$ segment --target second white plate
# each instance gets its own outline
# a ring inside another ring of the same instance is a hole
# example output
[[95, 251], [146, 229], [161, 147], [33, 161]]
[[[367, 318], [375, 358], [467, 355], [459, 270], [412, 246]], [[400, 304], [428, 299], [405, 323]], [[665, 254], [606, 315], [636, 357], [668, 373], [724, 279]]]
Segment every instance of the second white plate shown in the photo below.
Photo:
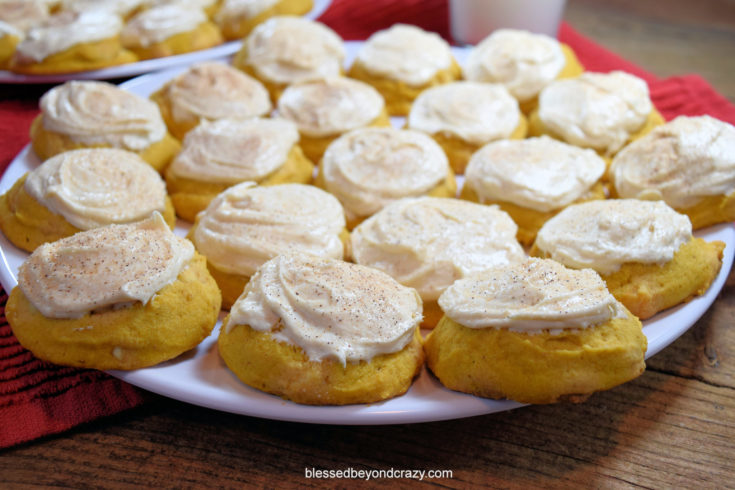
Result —
[[[241, 46], [241, 41], [230, 41], [215, 47], [207, 49], [184, 54], [140, 61], [101, 69], [70, 73], [47, 75], [28, 75], [18, 74], [5, 70], [0, 70], [0, 83], [15, 84], [42, 84], [64, 82], [70, 80], [107, 80], [132, 76], [166, 69], [178, 66], [187, 66], [197, 62], [229, 56], [237, 52]], [[315, 0], [313, 9], [303, 16], [310, 19], [317, 19], [328, 7], [332, 0]]]

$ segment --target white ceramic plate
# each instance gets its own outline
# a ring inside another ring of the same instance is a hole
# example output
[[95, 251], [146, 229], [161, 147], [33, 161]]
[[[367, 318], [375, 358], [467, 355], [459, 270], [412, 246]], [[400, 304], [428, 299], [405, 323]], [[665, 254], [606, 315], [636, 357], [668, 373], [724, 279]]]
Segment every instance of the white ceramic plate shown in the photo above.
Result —
[[[224, 57], [232, 55], [238, 51], [241, 45], [241, 41], [231, 41], [212, 48], [168, 57], [147, 60], [95, 70], [62, 74], [46, 75], [26, 75], [13, 73], [5, 70], [0, 70], [0, 83], [15, 84], [39, 84], [63, 82], [70, 80], [107, 80], [132, 76], [161, 70], [178, 66], [185, 66], [201, 61]], [[316, 19], [325, 11], [332, 0], [314, 0], [314, 6], [304, 17], [311, 19]]]
[[[490, 400], [454, 392], [445, 388], [425, 370], [405, 395], [381, 403], [335, 407], [316, 407], [299, 405], [245, 386], [226, 367], [217, 352], [216, 343], [219, 327], [219, 322], [214, 332], [195, 349], [173, 360], [154, 367], [130, 372], [113, 371], [112, 375], [141, 388], [175, 399], [224, 411], [270, 419], [329, 424], [362, 425], [408, 423], [446, 420], [510, 410], [523, 405], [515, 402]], [[643, 330], [648, 339], [647, 358], [655, 354], [675, 340], [697, 321], [711, 305], [724, 284], [732, 264], [735, 247], [735, 229], [730, 223], [709, 228], [695, 234], [709, 240], [723, 240], [726, 244], [722, 269], [707, 293], [683, 305], [664, 312], [645, 322]], [[28, 254], [11, 245], [0, 233], [0, 282], [8, 292], [17, 284], [16, 271]], [[0, 193], [5, 192], [23, 174], [39, 165], [40, 161], [27, 146], [12, 162], [0, 180]], [[120, 85], [128, 90], [142, 96], [148, 96], [168, 80], [186, 68], [180, 67], [136, 78]], [[348, 41], [347, 46], [349, 64], [361, 43]], [[460, 63], [465, 59], [466, 49], [455, 48], [454, 53]], [[176, 227], [177, 234], [184, 236], [189, 226], [182, 223]]]

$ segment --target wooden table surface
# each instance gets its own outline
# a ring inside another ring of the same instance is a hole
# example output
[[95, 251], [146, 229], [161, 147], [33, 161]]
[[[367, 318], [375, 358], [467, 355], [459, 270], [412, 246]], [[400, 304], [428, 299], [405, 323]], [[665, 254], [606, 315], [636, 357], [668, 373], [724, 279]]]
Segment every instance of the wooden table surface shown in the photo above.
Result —
[[[388, 426], [329, 426], [280, 422], [223, 413], [152, 395], [145, 406], [73, 430], [0, 452], [0, 485], [5, 486], [139, 487], [341, 486], [372, 486], [376, 483], [357, 480], [306, 480], [305, 469], [339, 470], [348, 469], [452, 470], [452, 478], [422, 481], [401, 479], [388, 482], [397, 485], [422, 484], [456, 487], [479, 486], [508, 487], [727, 487], [735, 483], [735, 276], [733, 272], [712, 308], [684, 335], [648, 362], [648, 369], [640, 378], [607, 392], [596, 394], [583, 404], [523, 407], [514, 411], [445, 422]], [[660, 76], [699, 72], [732, 101], [735, 97], [735, 0], [668, 1], [612, 0], [569, 0], [565, 17], [577, 30]]]

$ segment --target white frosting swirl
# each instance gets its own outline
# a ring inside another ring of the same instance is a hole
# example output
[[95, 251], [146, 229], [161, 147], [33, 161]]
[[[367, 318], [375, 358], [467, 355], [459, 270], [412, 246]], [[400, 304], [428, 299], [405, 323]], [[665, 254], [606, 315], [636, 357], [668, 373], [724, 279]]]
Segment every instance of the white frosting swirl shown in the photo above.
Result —
[[136, 302], [146, 303], [165, 286], [175, 281], [179, 274], [190, 262], [194, 253], [194, 248], [190, 241], [175, 236], [157, 212], [149, 219], [131, 224], [119, 225], [115, 224], [82, 232], [38, 247], [20, 267], [18, 273], [18, 285], [29, 300], [44, 316], [51, 318], [79, 318], [90, 312], [112, 306], [122, 306]]
[[247, 62], [261, 78], [278, 83], [288, 84], [300, 81], [340, 75], [345, 54], [342, 40], [335, 32], [323, 24], [300, 17], [281, 16], [272, 18], [256, 27], [244, 41], [244, 47], [247, 51]]
[[388, 128], [363, 128], [346, 133], [329, 145], [322, 159], [322, 172], [326, 189], [337, 197], [343, 205], [348, 216], [368, 216], [376, 212], [392, 201], [405, 197], [413, 197], [425, 194], [446, 178], [449, 172], [448, 160], [440, 146], [429, 136], [417, 131]]
[[106, 11], [122, 17], [126, 17], [145, 4], [147, 0], [63, 0], [62, 5], [62, 10], [68, 10], [80, 12], [99, 11]]
[[280, 255], [262, 266], [248, 284], [237, 302], [232, 306], [229, 321], [225, 328], [229, 331], [236, 325], [248, 325], [255, 330], [267, 332], [276, 340], [298, 346], [303, 349], [311, 361], [336, 360], [344, 365], [348, 362], [370, 361], [374, 356], [401, 351], [410, 342], [422, 316], [421, 300], [415, 290], [402, 286], [387, 275], [374, 269], [333, 259], [319, 258], [307, 255]]
[[443, 133], [457, 137], [467, 142], [479, 145], [498, 139], [510, 137], [520, 122], [520, 112], [518, 104], [503, 85], [466, 81], [440, 85], [423, 91], [416, 99], [411, 108], [407, 123], [409, 128], [433, 134]]
[[0, 40], [6, 36], [13, 36], [19, 40], [24, 38], [24, 32], [15, 26], [9, 23], [0, 20]]
[[423, 300], [435, 300], [455, 280], [500, 264], [505, 264], [525, 258], [525, 253], [516, 239], [517, 226], [507, 214], [495, 206], [487, 206], [449, 198], [420, 197], [403, 199], [390, 204], [355, 228], [351, 234], [352, 252], [355, 262], [381, 270], [389, 274], [402, 284], [417, 289]]
[[732, 194], [735, 190], [735, 126], [707, 116], [693, 117], [681, 116], [664, 125], [656, 128], [649, 134], [625, 147], [613, 160], [610, 171], [615, 188], [621, 198], [662, 199], [671, 206], [680, 209], [694, 206], [705, 197]]
[[606, 74], [586, 72], [576, 78], [556, 80], [541, 91], [539, 98], [539, 118], [545, 126], [568, 142], [578, 146], [587, 147], [613, 154], [623, 146], [631, 135], [642, 127], [653, 108], [646, 83], [642, 79], [620, 71], [615, 71]]
[[278, 0], [225, 0], [217, 11], [214, 17], [215, 21], [219, 24], [236, 19], [251, 19], [278, 3]]
[[688, 217], [678, 213], [661, 201], [642, 201], [633, 199], [591, 201], [569, 206], [545, 223], [537, 235], [535, 245], [543, 252], [566, 266], [578, 269], [591, 268], [602, 274], [610, 274], [618, 270], [624, 263], [664, 264], [672, 259], [678, 249], [692, 238], [692, 226]]
[[198, 218], [193, 237], [197, 249], [218, 269], [229, 273], [249, 276], [253, 275], [258, 267], [278, 254], [295, 251], [305, 252], [313, 255], [339, 259], [343, 257], [344, 247], [339, 235], [345, 229], [345, 220], [342, 208], [336, 198], [316, 187], [299, 184], [291, 184], [257, 187], [251, 182], [244, 182], [228, 189], [216, 197]]
[[232, 184], [250, 180], [261, 180], [285, 164], [291, 150], [300, 138], [294, 124], [284, 119], [264, 119], [254, 118], [245, 120], [223, 119], [212, 122], [204, 121], [186, 134], [181, 151], [173, 160], [168, 171], [177, 176], [206, 182]]
[[155, 103], [119, 88], [109, 83], [93, 81], [71, 81], [53, 88], [42, 97], [40, 103], [43, 119], [43, 126], [47, 130], [65, 135], [77, 142], [88, 145], [100, 145], [104, 144], [133, 151], [140, 151], [164, 138], [167, 128]]
[[170, 4], [150, 8], [139, 13], [129, 20], [121, 32], [121, 40], [124, 46], [138, 46], [147, 47], [165, 40], [177, 34], [193, 31], [201, 24], [209, 20], [202, 9], [193, 8], [182, 5]]
[[606, 167], [605, 161], [592, 150], [576, 147], [544, 136], [539, 138], [531, 138], [523, 140], [507, 140], [490, 143], [473, 154], [465, 172], [465, 184], [475, 191], [480, 202], [503, 201], [539, 211], [546, 212], [562, 208], [583, 197], [602, 176]]
[[438, 34], [426, 31], [416, 26], [403, 24], [396, 24], [391, 27], [377, 32], [370, 36], [357, 54], [356, 62], [361, 64], [372, 74], [391, 79], [402, 81], [409, 85], [418, 86], [429, 82], [439, 71], [450, 67], [453, 59], [449, 45]]
[[261, 83], [239, 70], [220, 62], [202, 62], [192, 66], [186, 71], [169, 82], [164, 89], [171, 106], [172, 117], [176, 120], [184, 120], [192, 117], [213, 120], [228, 118], [238, 118], [242, 119], [267, 115], [272, 107], [268, 93]]
[[67, 11], [51, 16], [28, 30], [24, 39], [16, 48], [17, 53], [21, 58], [40, 62], [52, 55], [66, 50], [78, 44], [103, 40], [117, 37], [123, 28], [122, 20], [116, 14], [101, 10], [91, 10], [83, 12], [77, 12]]
[[447, 289], [438, 300], [440, 306], [447, 316], [456, 322], [468, 328], [503, 328], [532, 334], [571, 328], [584, 328], [602, 324], [614, 318], [626, 316], [624, 307], [609, 293], [604, 282], [594, 270], [571, 270], [552, 260], [530, 258], [526, 261], [498, 267], [488, 272], [459, 280]]
[[279, 115], [296, 123], [301, 133], [313, 137], [331, 136], [368, 125], [380, 115], [385, 105], [383, 98], [373, 87], [362, 82], [344, 77], [333, 77], [325, 79], [303, 82], [291, 85], [283, 93], [277, 102]]
[[466, 79], [481, 82], [502, 83], [518, 101], [525, 101], [533, 98], [547, 85], [559, 75], [566, 63], [559, 41], [546, 35], [511, 29], [498, 29], [471, 50], [463, 72]]
[[29, 174], [25, 182], [25, 190], [34, 198], [51, 211], [64, 217], [69, 223], [82, 230], [94, 228], [112, 223], [127, 223], [147, 218], [154, 211], [164, 212], [165, 207], [166, 187], [158, 172], [134, 153], [116, 149], [81, 149], [64, 152], [49, 159]]

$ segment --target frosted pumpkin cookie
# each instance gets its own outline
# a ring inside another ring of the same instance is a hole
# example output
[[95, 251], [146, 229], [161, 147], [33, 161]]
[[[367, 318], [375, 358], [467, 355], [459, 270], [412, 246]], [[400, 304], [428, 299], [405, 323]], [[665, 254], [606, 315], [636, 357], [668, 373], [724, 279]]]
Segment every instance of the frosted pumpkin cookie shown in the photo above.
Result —
[[634, 199], [615, 199], [600, 201], [591, 201], [569, 206], [551, 219], [541, 228], [531, 251], [532, 255], [548, 257], [574, 269], [591, 268], [598, 272], [606, 282], [611, 293], [639, 318], [646, 319], [660, 311], [687, 301], [696, 296], [704, 294], [720, 270], [725, 243], [718, 241], [708, 242], [692, 236], [691, 222], [687, 216], [676, 212], [662, 201], [642, 201]]
[[215, 197], [207, 208], [199, 214], [189, 235], [199, 252], [206, 256], [210, 271], [220, 287], [223, 295], [223, 308], [229, 308], [240, 295], [250, 278], [263, 263], [282, 253], [298, 251], [318, 256], [342, 259], [348, 237], [343, 210], [336, 198], [322, 190], [312, 186], [300, 184], [284, 184], [257, 188], [253, 182], [245, 182], [232, 187]]
[[381, 95], [371, 86], [359, 81], [343, 77], [332, 77], [324, 79], [296, 83], [288, 87], [279, 99], [277, 107], [279, 116], [292, 121], [297, 125], [301, 137], [300, 144], [306, 155], [314, 162], [318, 162], [328, 145], [340, 135], [354, 129], [370, 126], [391, 126], [390, 118], [385, 110], [385, 103]]
[[424, 90], [430, 87], [460, 79], [461, 69], [452, 55], [449, 44], [437, 34], [425, 31], [413, 25], [396, 24], [388, 29], [379, 31], [370, 36], [358, 52], [355, 60], [349, 71], [349, 76], [368, 83], [375, 87], [384, 97], [389, 115], [407, 115], [414, 99]]
[[406, 122], [407, 128], [422, 131], [431, 135], [444, 150], [455, 173], [462, 174], [472, 154], [485, 144], [500, 139], [520, 139], [525, 137], [527, 132], [527, 122], [525, 116], [520, 113], [517, 102], [503, 85], [495, 84], [461, 81], [437, 86], [426, 90], [417, 97], [412, 106]]
[[264, 264], [251, 280], [223, 323], [218, 342], [219, 352], [227, 365], [244, 384], [298, 403], [316, 405], [338, 405], [376, 402], [404, 394], [421, 370], [424, 361], [418, 325], [421, 319], [421, 301], [415, 290], [402, 286], [387, 275], [374, 269], [333, 259], [289, 254], [279, 256]]
[[134, 153], [115, 149], [81, 149], [62, 153], [53, 157], [18, 180], [11, 189], [0, 197], [0, 228], [14, 245], [31, 252], [42, 243], [54, 241], [81, 231], [116, 223], [129, 223], [148, 218], [155, 211], [159, 211], [172, 229], [175, 224], [174, 208], [166, 192], [165, 185], [159, 174]]
[[82, 232], [39, 247], [18, 270], [18, 285], [10, 294], [5, 311], [7, 319], [20, 344], [41, 359], [58, 364], [97, 369], [136, 369], [154, 365], [173, 358], [197, 345], [209, 335], [217, 320], [221, 299], [216, 284], [206, 269], [205, 259], [198, 255], [189, 241], [175, 236], [157, 212], [152, 218], [134, 224], [113, 225]]
[[151, 59], [192, 52], [217, 46], [223, 42], [222, 36], [216, 25], [210, 22], [204, 10], [183, 5], [171, 4], [152, 7], [137, 14], [129, 20], [121, 32], [121, 41], [124, 47], [135, 53], [141, 59]]
[[11, 71], [23, 74], [38, 75], [64, 73], [98, 69], [137, 61], [137, 57], [131, 52], [123, 48], [119, 38], [123, 25], [122, 20], [115, 14], [101, 10], [92, 10], [83, 12], [64, 11], [51, 16], [30, 28], [25, 37], [17, 46], [9, 67]]
[[624, 148], [613, 160], [610, 170], [611, 181], [614, 193], [621, 198], [661, 199], [679, 212], [688, 215], [695, 229], [735, 220], [735, 127], [709, 116], [691, 117], [680, 116]]
[[620, 71], [614, 71], [606, 74], [587, 72], [577, 77], [554, 81], [540, 92], [538, 108], [529, 115], [529, 135], [534, 136], [546, 134], [574, 145], [586, 148], [592, 148], [605, 157], [611, 157], [625, 145], [649, 132], [654, 127], [665, 122], [651, 102], [647, 85], [642, 79]]
[[490, 398], [506, 398], [525, 403], [581, 402], [594, 392], [610, 389], [635, 378], [645, 371], [644, 357], [648, 345], [640, 321], [609, 293], [599, 275], [591, 270], [570, 270], [551, 260], [530, 259], [524, 262], [495, 268], [491, 272], [458, 280], [438, 299], [446, 315], [425, 340], [426, 364], [442, 383], [450, 389]]
[[356, 263], [382, 270], [404, 285], [416, 289], [423, 300], [423, 327], [432, 329], [443, 315], [436, 301], [442, 292], [456, 280], [495, 266], [525, 259], [526, 255], [515, 237], [517, 228], [509, 216], [495, 206], [486, 206], [450, 198], [419, 197], [403, 199], [390, 204], [355, 228], [351, 234], [351, 254]]
[[181, 141], [188, 132], [203, 120], [212, 121], [227, 118], [244, 119], [268, 115], [272, 108], [268, 93], [261, 83], [229, 65], [218, 62], [202, 62], [191, 66], [188, 70], [169, 81], [160, 89], [151, 95], [151, 99], [157, 103], [170, 132]]
[[0, 69], [6, 69], [15, 51], [16, 46], [20, 42], [24, 35], [23, 31], [8, 23], [0, 20]]
[[340, 75], [344, 72], [342, 67], [345, 56], [344, 42], [332, 29], [323, 24], [300, 17], [279, 16], [274, 17], [259, 25], [243, 40], [242, 47], [233, 60], [233, 65], [263, 82], [270, 94], [273, 101], [277, 101], [284, 89], [289, 85], [296, 82]]
[[298, 144], [298, 133], [294, 124], [282, 119], [262, 119], [254, 118], [245, 120], [223, 119], [209, 123], [205, 121], [188, 133], [184, 139], [182, 151], [177, 155], [165, 173], [166, 183], [178, 216], [192, 222], [197, 213], [205, 209], [215, 196], [232, 185], [247, 181], [253, 181], [261, 185], [269, 185], [292, 182], [299, 183], [308, 183], [312, 178], [314, 166], [304, 155]]
[[463, 75], [465, 79], [478, 82], [502, 83], [519, 102], [521, 110], [527, 114], [536, 107], [539, 91], [556, 79], [575, 77], [581, 74], [584, 70], [571, 48], [552, 37], [514, 29], [498, 29], [470, 50], [466, 64], [463, 68]]
[[30, 128], [31, 145], [36, 154], [43, 160], [62, 152], [78, 148], [109, 147], [123, 149], [136, 153], [160, 173], [180, 149], [180, 143], [170, 135], [155, 103], [105, 82], [89, 81], [71, 81], [55, 87], [41, 97], [40, 103], [41, 113], [34, 120]]
[[426, 134], [417, 131], [388, 128], [365, 128], [352, 131], [340, 137], [328, 146], [320, 163], [316, 184], [336, 196], [344, 206], [348, 228], [352, 229], [363, 220], [375, 213], [391, 202], [406, 197], [415, 197], [426, 195], [437, 197], [454, 197], [456, 190], [456, 181], [445, 154], [436, 142]]
[[313, 6], [313, 0], [224, 0], [214, 16], [215, 21], [222, 31], [227, 40], [238, 40], [248, 35], [254, 27], [272, 17], [276, 16], [293, 15], [297, 16], [309, 12]]
[[497, 204], [512, 217], [518, 225], [518, 240], [525, 245], [530, 245], [543, 224], [560, 210], [574, 202], [605, 198], [604, 188], [600, 180], [605, 170], [605, 161], [592, 150], [579, 148], [544, 136], [539, 138], [499, 141], [488, 144], [473, 155], [465, 173], [465, 182], [460, 195], [465, 199], [486, 204]]

